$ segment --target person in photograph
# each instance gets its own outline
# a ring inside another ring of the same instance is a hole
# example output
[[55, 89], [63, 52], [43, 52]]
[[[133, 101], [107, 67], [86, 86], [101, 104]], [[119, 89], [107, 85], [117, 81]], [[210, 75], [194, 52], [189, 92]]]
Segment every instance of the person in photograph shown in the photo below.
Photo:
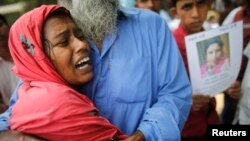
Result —
[[212, 76], [216, 74], [218, 74], [226, 70], [229, 70], [230, 64], [229, 66], [229, 61], [228, 57], [225, 56], [223, 52], [224, 43], [223, 42], [219, 37], [215, 37], [208, 40], [205, 46], [205, 58], [206, 62], [201, 67], [201, 76], [204, 77], [208, 76]]

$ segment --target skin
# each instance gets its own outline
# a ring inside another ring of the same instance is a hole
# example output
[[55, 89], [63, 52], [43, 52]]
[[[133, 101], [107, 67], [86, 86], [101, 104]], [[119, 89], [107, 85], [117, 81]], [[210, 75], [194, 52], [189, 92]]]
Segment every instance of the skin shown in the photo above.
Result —
[[1, 138], [0, 139], [2, 141], [47, 141], [42, 139], [36, 138], [33, 136], [28, 135], [20, 133], [20, 132], [13, 131], [9, 132], [9, 131], [7, 132], [1, 132], [0, 135]]
[[[70, 18], [64, 15], [60, 16], [54, 17], [48, 19], [44, 25], [44, 37], [48, 42], [45, 47], [46, 53], [57, 71], [69, 84], [73, 85], [77, 85], [85, 83], [92, 79], [93, 75], [92, 68], [90, 64], [86, 65], [84, 69], [80, 70], [75, 68], [75, 64], [81, 59], [85, 57], [89, 56], [89, 48], [88, 43], [85, 39], [82, 32]], [[13, 131], [0, 132], [0, 140], [3, 141], [43, 141], [42, 139], [29, 135], [23, 134], [19, 132]]]
[[[238, 81], [237, 81], [233, 84], [232, 84], [230, 88], [226, 91], [227, 93], [231, 98], [236, 100], [240, 98], [241, 94], [241, 83]], [[236, 2], [240, 5], [244, 7], [246, 7], [249, 2], [248, 0], [236, 0]], [[247, 35], [250, 35], [250, 30], [248, 30], [244, 29], [244, 33], [245, 31]]]
[[[84, 70], [78, 70], [74, 67], [78, 59], [89, 55], [89, 47], [87, 42], [84, 38], [83, 35], [76, 26], [70, 18], [64, 16], [53, 18], [47, 20], [44, 26], [44, 38], [50, 43], [45, 47], [46, 53], [50, 59], [58, 73], [69, 83], [73, 85], [76, 85], [84, 83], [88, 81], [93, 77], [93, 72], [91, 71], [91, 67], [89, 64]], [[42, 141], [42, 140], [32, 136], [22, 134], [22, 133], [12, 131], [12, 132], [9, 131], [0, 133], [0, 139], [3, 140], [3, 139], [15, 141]], [[144, 135], [140, 131], [136, 131], [135, 133], [123, 141], [145, 141]]]
[[[87, 43], [82, 36], [80, 36], [74, 31], [77, 29], [75, 25], [70, 18], [63, 19], [58, 17], [58, 19], [50, 19], [45, 23], [44, 32], [44, 38], [46, 39], [45, 46], [46, 53], [50, 59], [58, 73], [68, 82], [72, 85], [78, 85], [88, 81], [94, 76], [89, 65], [84, 71], [80, 70], [76, 70], [74, 67], [78, 60], [89, 55], [89, 49]], [[13, 136], [13, 131], [8, 131], [0, 133], [0, 140], [5, 139], [13, 141], [41, 141], [41, 140], [31, 136], [23, 134], [18, 134], [17, 136]], [[145, 141], [145, 138], [141, 131], [137, 131], [126, 139], [123, 141]], [[64, 46], [64, 40], [65, 39], [69, 42]], [[100, 49], [101, 51], [102, 42], [101, 40], [98, 44], [100, 45]], [[66, 67], [63, 69], [61, 68]]]
[[198, 111], [205, 105], [203, 104], [205, 104], [209, 102], [210, 98], [209, 96], [198, 94], [196, 94], [192, 96], [193, 102], [192, 106], [191, 111], [195, 111], [193, 112]]
[[49, 43], [49, 47], [47, 43], [46, 49], [47, 47], [46, 52], [58, 73], [71, 85], [79, 85], [87, 82], [92, 79], [93, 75], [92, 68], [89, 63], [83, 66], [83, 69], [76, 68], [76, 65], [80, 60], [89, 56], [89, 46], [87, 41], [86, 41], [82, 32], [69, 17], [63, 16], [59, 16], [48, 19], [45, 24], [44, 29], [44, 37]]
[[147, 9], [157, 12], [158, 14], [161, 8], [162, 2], [161, 0], [160, 0], [137, 0], [135, 4], [135, 7], [140, 8]]
[[[59, 74], [63, 76], [65, 80], [72, 84], [81, 84], [90, 80], [93, 76], [90, 65], [85, 68], [87, 69], [81, 70], [76, 70], [74, 66], [76, 61], [74, 60], [80, 60], [77, 58], [82, 58], [88, 56], [89, 54], [89, 47], [87, 42], [84, 38], [82, 33], [77, 36], [74, 35], [74, 32], [76, 29], [79, 30], [74, 23], [73, 24], [70, 18], [64, 18], [60, 17], [58, 18], [54, 18], [47, 20], [47, 21], [44, 27], [45, 38], [50, 41], [53, 46], [47, 52], [47, 53], [50, 57], [51, 60]], [[133, 135], [122, 141], [143, 141], [145, 140], [144, 136], [140, 131], [136, 131]], [[69, 41], [67, 42], [69, 43], [65, 44], [65, 40]]]
[[[172, 7], [170, 11], [171, 11], [172, 15], [175, 15], [175, 17], [180, 19], [181, 20], [181, 24], [186, 32], [190, 34], [196, 33], [202, 31], [203, 29], [203, 22], [205, 21], [210, 5], [209, 0], [178, 0], [175, 7]], [[192, 97], [193, 103], [191, 109], [192, 112], [195, 112], [201, 110], [202, 107], [209, 102], [210, 98], [211, 97], [198, 93], [194, 93]]]
[[238, 100], [240, 98], [241, 94], [241, 83], [238, 81], [235, 82], [231, 85], [229, 89], [226, 90], [226, 94], [227, 94], [233, 99]]
[[196, 33], [202, 31], [203, 27], [202, 26], [204, 21], [205, 21], [207, 14], [208, 11], [210, 7], [210, 1], [208, 0], [179, 0], [178, 2], [177, 0], [176, 7], [171, 8], [171, 12], [179, 18], [181, 19], [181, 24], [187, 33], [188, 32], [189, 34]]
[[[170, 11], [171, 11], [172, 15], [175, 15], [176, 17], [181, 19], [181, 24], [186, 32], [190, 34], [201, 32], [203, 29], [203, 23], [206, 19], [207, 13], [211, 5], [212, 1], [208, 0], [178, 0], [175, 7], [172, 7]], [[192, 112], [195, 112], [201, 110], [201, 108], [205, 105], [210, 101], [210, 97], [199, 93], [194, 93], [192, 97], [193, 103], [191, 109]], [[231, 97], [237, 99], [240, 97], [240, 91], [241, 93], [240, 87], [240, 83], [237, 81], [233, 83], [231, 87], [226, 90], [227, 94]]]
[[218, 64], [220, 59], [221, 59], [222, 53], [222, 48], [216, 43], [212, 43], [214, 44], [209, 45], [208, 49], [207, 47], [206, 56], [207, 62], [210, 67], [213, 68]]

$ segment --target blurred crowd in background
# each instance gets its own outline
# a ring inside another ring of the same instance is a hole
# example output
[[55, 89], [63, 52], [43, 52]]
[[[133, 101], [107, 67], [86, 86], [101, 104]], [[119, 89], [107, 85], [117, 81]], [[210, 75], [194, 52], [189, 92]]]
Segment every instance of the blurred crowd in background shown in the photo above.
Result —
[[[26, 0], [20, 1], [13, 1], [15, 0], [4, 1], [4, 0], [0, 2], [0, 13], [1, 15], [0, 28], [1, 41], [0, 56], [0, 112], [5, 111], [8, 106], [8, 102], [11, 95], [14, 90], [15, 86], [17, 85], [18, 79], [11, 73], [10, 68], [12, 67], [13, 63], [8, 50], [7, 45], [8, 31], [11, 25], [15, 20], [18, 17], [27, 11], [42, 4], [50, 4], [57, 3], [57, 1], [42, 0], [38, 1], [30, 1]], [[246, 47], [250, 39], [249, 34], [250, 27], [249, 25], [250, 21], [249, 19], [250, 15], [249, 10], [250, 12], [249, 0], [211, 0], [211, 4], [209, 9], [204, 23], [203, 24], [203, 29], [206, 30], [213, 29], [226, 24], [241, 20], [244, 20], [244, 43], [243, 47]], [[157, 13], [165, 20], [169, 27], [173, 32], [180, 26], [181, 20], [179, 16], [174, 9], [176, 8], [176, 2], [174, 5], [173, 0], [119, 0], [122, 7], [135, 8], [139, 8], [148, 9], [153, 11]], [[216, 111], [220, 117], [222, 123], [232, 124], [240, 97], [240, 95], [236, 96], [220, 94], [219, 93], [216, 97], [217, 106], [216, 104]], [[247, 65], [247, 58], [243, 56], [242, 66], [242, 70], [246, 71], [245, 70]], [[237, 80], [242, 83], [244, 72], [240, 72], [240, 76]], [[195, 0], [199, 4], [201, 0]], [[230, 91], [225, 91], [224, 93], [230, 93]], [[176, 43], [180, 46], [178, 42]]]

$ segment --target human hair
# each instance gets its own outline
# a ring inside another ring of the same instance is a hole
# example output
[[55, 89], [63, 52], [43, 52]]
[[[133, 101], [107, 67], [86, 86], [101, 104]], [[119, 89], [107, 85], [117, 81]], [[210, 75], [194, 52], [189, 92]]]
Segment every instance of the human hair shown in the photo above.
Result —
[[104, 40], [105, 36], [113, 33], [117, 31], [118, 20], [119, 2], [118, 0], [75, 0], [73, 1], [72, 2], [72, 9], [70, 9], [72, 16], [79, 27], [81, 28], [88, 39], [94, 41], [94, 43], [98, 43], [102, 40]]
[[69, 17], [73, 20], [73, 19], [68, 11], [67, 11], [63, 8], [59, 8], [61, 9], [57, 9], [57, 10], [52, 12], [46, 19], [44, 23], [49, 19], [52, 17], [64, 16], [68, 16]]
[[177, 1], [179, 0], [171, 0], [171, 7], [176, 7]]
[[208, 40], [207, 41], [205, 45], [205, 51], [206, 53], [210, 45], [215, 44], [215, 43], [218, 44], [221, 49], [223, 48], [224, 44], [220, 37], [214, 37]]
[[68, 9], [69, 10], [73, 9], [72, 8], [72, 1], [70, 0], [58, 0], [58, 4]]
[[[178, 1], [179, 0], [171, 0], [171, 7], [176, 7], [176, 5]], [[213, 2], [210, 0], [209, 0], [209, 2]], [[206, 1], [208, 0], [204, 0]]]

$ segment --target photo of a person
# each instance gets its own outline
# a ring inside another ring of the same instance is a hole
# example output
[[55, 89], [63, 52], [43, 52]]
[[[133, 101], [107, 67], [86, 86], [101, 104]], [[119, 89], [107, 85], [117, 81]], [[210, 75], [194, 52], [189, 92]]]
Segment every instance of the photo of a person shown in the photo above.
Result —
[[201, 77], [203, 78], [208, 76], [212, 76], [216, 74], [220, 74], [222, 72], [226, 70], [229, 70], [230, 66], [229, 62], [228, 39], [228, 34], [224, 34], [219, 36], [218, 36], [208, 39], [204, 41], [198, 42], [197, 45], [199, 53], [200, 62], [201, 68], [200, 66]]

